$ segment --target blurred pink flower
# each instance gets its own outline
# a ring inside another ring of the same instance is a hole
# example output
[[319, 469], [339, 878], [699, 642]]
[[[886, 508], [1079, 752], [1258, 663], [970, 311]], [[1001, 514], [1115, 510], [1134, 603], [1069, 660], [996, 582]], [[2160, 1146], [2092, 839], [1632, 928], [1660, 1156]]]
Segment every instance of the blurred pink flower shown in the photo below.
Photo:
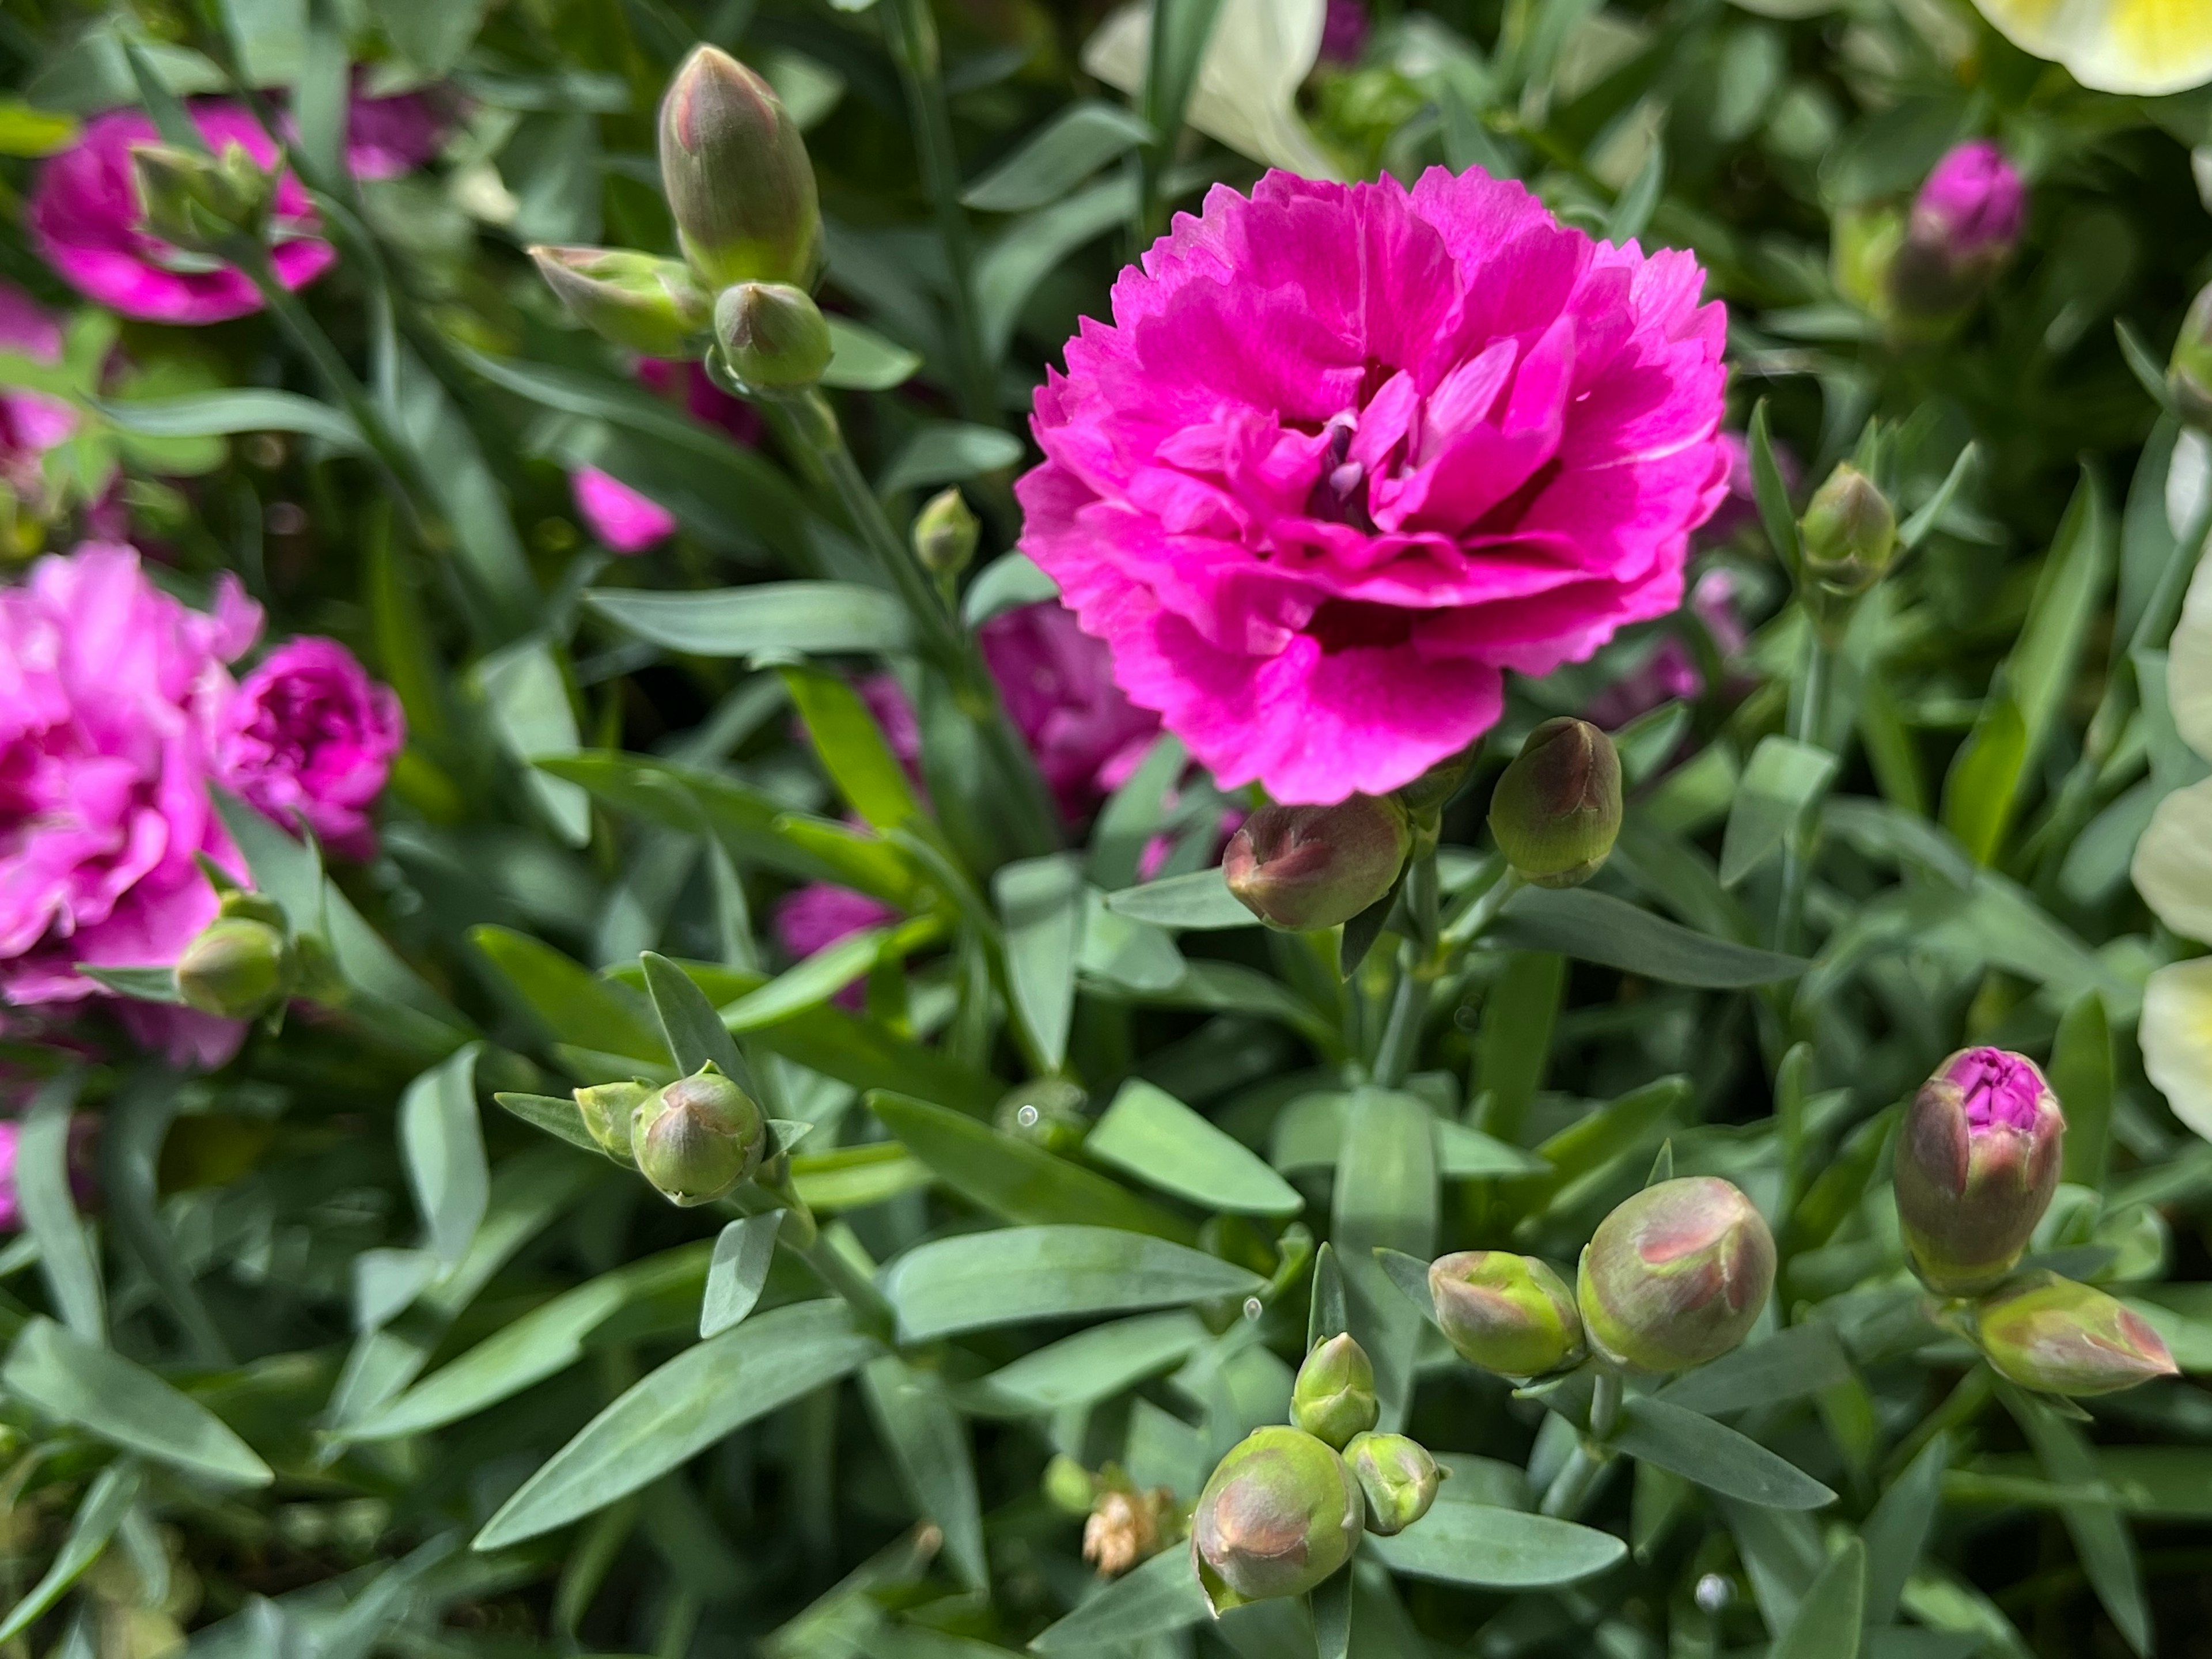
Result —
[[810, 956], [857, 932], [896, 920], [898, 913], [876, 899], [846, 887], [818, 883], [805, 886], [786, 896], [775, 908], [774, 926], [779, 944], [793, 959]]
[[[1692, 652], [1676, 635], [1666, 635], [1642, 665], [1593, 699], [1586, 711], [1587, 718], [1607, 730], [1617, 730], [1640, 715], [1672, 701], [1692, 699], [1704, 695], [1706, 683]], [[1724, 659], [1742, 649], [1748, 637], [1735, 609], [1735, 579], [1725, 569], [1715, 568], [1704, 573], [1693, 587], [1688, 605], [1710, 631]]]
[[[0, 480], [21, 499], [36, 501], [45, 495], [40, 464], [46, 453], [73, 435], [78, 422], [75, 410], [65, 402], [33, 391], [0, 390]], [[59, 362], [64, 349], [60, 323], [26, 292], [0, 280], [0, 350], [16, 353], [47, 365]]]
[[0, 996], [17, 1006], [70, 1003], [100, 993], [77, 966], [166, 966], [216, 914], [216, 895], [194, 860], [202, 853], [235, 875], [245, 872], [207, 792], [216, 733], [235, 688], [227, 667], [252, 644], [262, 615], [228, 574], [218, 583], [213, 615], [191, 610], [149, 583], [132, 548], [91, 542], [68, 556], [40, 559], [22, 585], [0, 591]]
[[674, 515], [649, 498], [597, 468], [586, 467], [571, 473], [571, 487], [577, 511], [592, 533], [612, 552], [626, 556], [643, 553], [673, 534], [678, 525]]
[[2002, 263], [2018, 243], [2027, 223], [2027, 190], [2021, 174], [1996, 143], [1984, 139], [1961, 143], [1948, 152], [1929, 175], [1915, 201], [1911, 216], [1911, 234], [1915, 240], [1942, 249], [1954, 262]]
[[1103, 643], [1084, 632], [1072, 612], [1055, 602], [1047, 601], [1018, 608], [989, 620], [980, 630], [981, 648], [1009, 710], [1069, 823], [1080, 823], [1133, 773], [1159, 732], [1158, 716], [1135, 707], [1113, 682], [1111, 655]]
[[1257, 780], [1281, 802], [1322, 803], [1396, 788], [1472, 743], [1499, 717], [1504, 670], [1537, 675], [1589, 657], [1624, 625], [1666, 614], [1680, 604], [1689, 537], [1725, 495], [1727, 458], [1717, 440], [1724, 379], [1724, 308], [1699, 303], [1705, 275], [1692, 255], [1601, 244], [1560, 223], [1518, 184], [1434, 169], [1409, 191], [1393, 179], [1346, 186], [1268, 173], [1249, 200], [1220, 185], [1115, 286], [1113, 325], [1086, 321], [1036, 398], [1033, 430], [1048, 459], [1020, 482], [1024, 549], [1057, 582], [1085, 629], [1110, 643], [1115, 681], [1231, 787]]
[[751, 404], [716, 387], [699, 362], [641, 358], [635, 368], [638, 380], [662, 398], [682, 407], [696, 419], [722, 430], [736, 442], [748, 447], [757, 445], [765, 432], [763, 421]]
[[1343, 64], [1356, 63], [1364, 54], [1371, 30], [1371, 20], [1364, 0], [1328, 0], [1319, 56], [1323, 62]]
[[346, 137], [346, 167], [353, 177], [366, 183], [384, 180], [408, 174], [434, 157], [442, 145], [448, 122], [434, 98], [420, 91], [380, 98], [354, 95], [349, 104]]
[[[42, 164], [26, 215], [33, 242], [52, 269], [86, 296], [127, 316], [162, 323], [202, 325], [245, 315], [260, 308], [262, 299], [244, 271], [187, 256], [144, 230], [131, 163], [131, 145], [159, 138], [151, 118], [134, 108], [100, 114], [87, 124], [77, 143]], [[317, 238], [318, 223], [306, 190], [287, 173], [277, 183], [274, 223], [279, 240], [270, 257], [278, 279], [289, 289], [300, 288], [324, 272], [337, 257], [329, 245]], [[229, 102], [202, 99], [188, 106], [194, 122], [216, 152], [236, 143], [264, 167], [276, 161], [276, 146], [248, 111]]]
[[372, 680], [354, 655], [336, 641], [312, 636], [294, 639], [276, 649], [249, 675], [223, 712], [217, 737], [216, 763], [221, 780], [271, 820], [291, 829], [302, 818], [319, 840], [342, 856], [361, 861], [374, 857], [375, 836], [369, 811], [384, 787], [392, 759], [404, 743], [404, 719], [396, 692]]

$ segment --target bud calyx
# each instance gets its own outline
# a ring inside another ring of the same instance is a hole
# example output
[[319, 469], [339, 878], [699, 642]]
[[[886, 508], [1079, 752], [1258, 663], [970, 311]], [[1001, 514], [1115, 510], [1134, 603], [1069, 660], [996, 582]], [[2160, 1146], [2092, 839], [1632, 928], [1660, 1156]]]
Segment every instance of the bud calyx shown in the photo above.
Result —
[[2117, 1392], [2158, 1377], [2176, 1375], [2179, 1370], [2165, 1342], [2146, 1320], [2106, 1292], [2049, 1273], [2028, 1277], [1987, 1298], [1976, 1311], [1976, 1340], [1996, 1370], [2022, 1387], [2061, 1395], [2087, 1397]]
[[609, 342], [651, 357], [672, 358], [696, 356], [711, 325], [713, 301], [684, 263], [624, 249], [538, 246], [529, 251], [547, 284], [572, 315]]
[[1422, 1518], [1431, 1507], [1445, 1473], [1425, 1448], [1405, 1435], [1368, 1433], [1359, 1434], [1344, 1449], [1344, 1458], [1366, 1498], [1366, 1527], [1380, 1536], [1393, 1536]]
[[766, 1120], [752, 1098], [710, 1062], [696, 1073], [654, 1091], [636, 1104], [632, 1116], [630, 1147], [640, 1170], [658, 1190], [678, 1206], [696, 1206], [722, 1196], [759, 1169], [767, 1139]]
[[1297, 1373], [1292, 1393], [1291, 1416], [1295, 1425], [1340, 1450], [1354, 1437], [1373, 1427], [1380, 1415], [1373, 1367], [1364, 1350], [1349, 1334], [1337, 1334], [1315, 1346]]
[[1390, 892], [1411, 847], [1411, 832], [1405, 811], [1395, 800], [1355, 795], [1335, 805], [1264, 806], [1244, 821], [1225, 849], [1222, 867], [1230, 890], [1245, 907], [1270, 926], [1288, 930], [1322, 929], [1350, 921]]
[[1200, 1579], [1215, 1613], [1251, 1601], [1303, 1595], [1347, 1563], [1363, 1531], [1364, 1494], [1342, 1458], [1322, 1440], [1297, 1428], [1270, 1425], [1255, 1430], [1224, 1457], [1202, 1490], [1192, 1522], [1192, 1549]]
[[1498, 782], [1489, 809], [1489, 828], [1510, 866], [1522, 879], [1546, 887], [1571, 887], [1589, 879], [1607, 860], [1620, 833], [1623, 814], [1622, 775], [1618, 753], [1607, 735], [1587, 721], [1563, 716], [1546, 721], [1534, 730]]
[[1538, 1376], [1579, 1363], [1586, 1352], [1583, 1328], [1573, 1291], [1550, 1267], [1538, 1259], [1500, 1251], [1462, 1251], [1440, 1257], [1430, 1266], [1429, 1286], [1437, 1322], [1455, 1352], [1470, 1364], [1499, 1375], [1516, 1377]]
[[1601, 1222], [1583, 1254], [1577, 1284], [1577, 1304], [1590, 1346], [1613, 1364], [1662, 1375], [1703, 1364], [1734, 1349], [1748, 1333], [1771, 1292], [1777, 1269], [1776, 1245], [1766, 1223], [1741, 1189], [1718, 1177], [1696, 1176], [1662, 1182], [1627, 1199]]
[[659, 157], [664, 186], [686, 258], [710, 289], [750, 281], [811, 285], [820, 265], [822, 228], [815, 176], [799, 131], [768, 82], [727, 53], [703, 45], [685, 59], [663, 100], [659, 120]]

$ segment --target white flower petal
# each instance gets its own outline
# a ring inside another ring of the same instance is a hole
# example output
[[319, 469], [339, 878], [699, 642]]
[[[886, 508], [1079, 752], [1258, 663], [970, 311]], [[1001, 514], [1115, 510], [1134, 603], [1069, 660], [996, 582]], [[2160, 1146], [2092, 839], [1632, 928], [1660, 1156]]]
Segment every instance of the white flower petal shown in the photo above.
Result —
[[2202, 957], [2159, 969], [2148, 978], [2138, 1034], [2147, 1075], [2165, 1097], [2179, 1120], [2199, 1136], [2212, 1141], [2212, 957]]
[[2197, 940], [2212, 940], [2212, 779], [2173, 792], [2160, 802], [2136, 849], [2130, 872], [2136, 888], [2161, 921], [2175, 933]]
[[[1336, 179], [1339, 173], [1295, 112], [1296, 94], [1317, 60], [1326, 19], [1327, 0], [1224, 0], [1187, 114], [1190, 125], [1248, 157], [1311, 179]], [[1086, 71], [1133, 97], [1141, 90], [1149, 51], [1150, 5], [1138, 0], [1114, 12], [1091, 37], [1083, 52]]]
[[2179, 734], [2201, 756], [2212, 760], [2212, 560], [2202, 560], [2192, 576], [2181, 617], [2170, 641], [2167, 675], [2169, 703]]
[[2063, 64], [2082, 85], [2110, 93], [2154, 96], [2183, 90], [2212, 80], [2212, 6], [2201, 0], [1976, 0], [1982, 11], [1998, 29], [2025, 51]]

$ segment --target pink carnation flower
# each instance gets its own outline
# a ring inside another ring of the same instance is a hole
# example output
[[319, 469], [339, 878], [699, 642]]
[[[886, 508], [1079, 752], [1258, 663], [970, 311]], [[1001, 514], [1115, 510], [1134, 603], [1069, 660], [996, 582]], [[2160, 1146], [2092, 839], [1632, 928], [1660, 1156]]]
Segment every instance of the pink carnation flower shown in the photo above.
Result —
[[[46, 495], [41, 465], [45, 454], [75, 434], [76, 413], [67, 403], [33, 391], [0, 390], [0, 480], [21, 500], [37, 501]], [[0, 348], [49, 365], [60, 362], [64, 339], [58, 321], [27, 293], [12, 284], [0, 281]]]
[[[131, 145], [159, 139], [152, 118], [137, 109], [111, 111], [88, 123], [77, 144], [43, 163], [27, 214], [32, 239], [48, 264], [86, 296], [127, 316], [163, 323], [201, 325], [234, 319], [260, 308], [261, 298], [245, 272], [187, 256], [144, 230], [131, 161]], [[336, 258], [331, 246], [315, 238], [318, 223], [305, 188], [287, 173], [278, 182], [276, 192], [274, 270], [285, 288], [298, 289], [320, 275]], [[218, 100], [198, 100], [189, 106], [192, 118], [211, 148], [219, 153], [234, 142], [264, 167], [275, 161], [277, 148], [252, 115], [239, 106]]]
[[374, 856], [376, 839], [368, 811], [384, 787], [392, 758], [404, 744], [404, 722], [398, 696], [371, 679], [352, 653], [331, 639], [301, 636], [276, 649], [249, 675], [223, 712], [216, 742], [217, 769], [222, 781], [270, 819], [289, 828], [303, 819], [319, 839], [343, 856], [363, 861]]
[[612, 552], [626, 556], [643, 553], [673, 534], [678, 525], [674, 515], [649, 498], [599, 469], [586, 467], [571, 473], [571, 488], [577, 511], [592, 533]]
[[1081, 823], [1133, 772], [1159, 732], [1158, 716], [1135, 707], [1113, 682], [1111, 655], [1101, 642], [1083, 632], [1073, 614], [1058, 603], [1048, 601], [1018, 608], [989, 620], [979, 632], [985, 660], [1064, 816], [1072, 823]]
[[1470, 744], [1498, 719], [1505, 669], [1536, 675], [1589, 657], [1625, 624], [1666, 614], [1681, 602], [1688, 538], [1725, 495], [1723, 308], [1698, 303], [1704, 273], [1689, 254], [1604, 245], [1558, 222], [1518, 184], [1434, 169], [1410, 191], [1393, 179], [1346, 186], [1269, 173], [1248, 200], [1220, 186], [1115, 284], [1113, 325], [1086, 321], [1036, 398], [1033, 428], [1048, 459], [1020, 482], [1026, 551], [1056, 580], [1085, 629], [1111, 645], [1116, 680], [1139, 707], [1153, 709], [1227, 787], [1257, 780], [1279, 801], [1320, 804], [1396, 788]]
[[[18, 1006], [74, 1002], [100, 991], [76, 967], [167, 966], [216, 914], [216, 897], [194, 859], [202, 853], [240, 877], [245, 871], [211, 804], [207, 788], [214, 737], [235, 688], [226, 665], [245, 651], [260, 629], [261, 613], [228, 575], [218, 586], [213, 615], [191, 611], [148, 582], [131, 547], [96, 543], [38, 562], [23, 585], [0, 591], [0, 997]], [[160, 1022], [160, 1036], [198, 1055], [219, 1045], [191, 1018]]]
[[379, 98], [353, 96], [349, 107], [346, 136], [346, 168], [355, 179], [370, 183], [400, 177], [419, 167], [436, 155], [444, 140], [447, 124], [444, 114], [429, 95], [419, 92]]

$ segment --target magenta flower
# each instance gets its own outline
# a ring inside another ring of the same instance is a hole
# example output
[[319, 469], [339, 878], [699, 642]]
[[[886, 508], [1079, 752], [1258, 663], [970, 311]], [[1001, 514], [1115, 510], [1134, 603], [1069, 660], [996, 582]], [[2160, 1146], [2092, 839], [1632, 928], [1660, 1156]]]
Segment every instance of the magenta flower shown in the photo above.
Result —
[[1086, 630], [1109, 643], [1116, 682], [1231, 787], [1256, 780], [1283, 803], [1325, 803], [1395, 789], [1478, 738], [1500, 715], [1505, 669], [1536, 675], [1589, 657], [1625, 624], [1665, 614], [1680, 604], [1689, 537], [1724, 497], [1723, 307], [1698, 303], [1704, 273], [1689, 254], [1607, 246], [1560, 224], [1518, 184], [1432, 169], [1410, 192], [1393, 179], [1346, 186], [1269, 173], [1248, 200], [1219, 186], [1115, 285], [1113, 325], [1087, 321], [1036, 398], [1033, 428], [1048, 459], [1020, 482], [1026, 551], [1054, 578]]
[[611, 550], [624, 556], [645, 552], [667, 538], [678, 526], [675, 516], [653, 501], [599, 469], [586, 467], [571, 473], [572, 493], [578, 513], [593, 535]]
[[1894, 1188], [1903, 1238], [1915, 1267], [1930, 1287], [1945, 1295], [1978, 1293], [2000, 1281], [2017, 1263], [2051, 1200], [2061, 1171], [2065, 1121], [2060, 1104], [2037, 1066], [2021, 1055], [1990, 1047], [1952, 1054], [1918, 1091], [1905, 1115], [1894, 1159]]
[[368, 183], [400, 177], [416, 169], [435, 155], [443, 143], [447, 125], [445, 115], [429, 96], [418, 91], [386, 97], [365, 97], [356, 94], [350, 100], [346, 124], [346, 168], [355, 179]]
[[2024, 180], [1997, 143], [1978, 139], [1958, 145], [1946, 155], [1929, 174], [1913, 204], [1911, 233], [1916, 240], [1943, 247], [1954, 259], [2002, 262], [2017, 245], [2025, 228], [2027, 201]]
[[835, 884], [817, 883], [799, 889], [780, 900], [774, 911], [774, 927], [779, 945], [794, 959], [808, 957], [854, 933], [896, 919], [899, 913], [869, 896]]
[[349, 650], [331, 639], [301, 636], [277, 647], [248, 676], [224, 712], [216, 739], [217, 769], [222, 781], [270, 819], [290, 829], [301, 819], [324, 843], [344, 857], [364, 861], [374, 855], [375, 838], [369, 811], [385, 786], [392, 758], [404, 744], [404, 720], [396, 692], [373, 681]]
[[[137, 109], [111, 111], [88, 123], [77, 144], [44, 162], [33, 192], [27, 217], [33, 240], [49, 266], [86, 296], [127, 316], [162, 323], [201, 325], [234, 319], [260, 308], [260, 296], [244, 271], [188, 256], [146, 232], [131, 172], [131, 146], [159, 138], [151, 118]], [[270, 256], [276, 276], [287, 289], [298, 289], [320, 275], [336, 258], [332, 248], [317, 238], [318, 223], [305, 188], [287, 173], [276, 185], [274, 227], [278, 240]], [[235, 143], [264, 167], [276, 160], [276, 147], [249, 112], [226, 101], [198, 100], [189, 106], [192, 118], [211, 148], [219, 152]]]
[[1111, 654], [1099, 641], [1083, 632], [1073, 612], [1048, 600], [1008, 611], [988, 622], [979, 631], [981, 648], [1016, 726], [1023, 734], [1066, 819], [1081, 823], [1134, 771], [1159, 732], [1158, 715], [1135, 707], [1113, 682]]
[[202, 853], [236, 875], [245, 871], [210, 803], [207, 785], [216, 732], [235, 689], [226, 665], [246, 650], [260, 628], [261, 613], [228, 575], [218, 586], [213, 615], [191, 611], [148, 582], [131, 547], [96, 543], [37, 562], [22, 585], [0, 591], [0, 997], [16, 1006], [74, 1003], [100, 991], [77, 966], [166, 966], [216, 915], [216, 895], [194, 860]]
[[723, 431], [739, 445], [749, 447], [757, 445], [765, 432], [764, 424], [753, 405], [716, 387], [700, 362], [648, 358], [639, 360], [635, 371], [639, 380], [665, 399], [683, 408], [694, 418]]
[[1356, 63], [1364, 54], [1371, 30], [1371, 21], [1364, 0], [1328, 0], [1319, 55], [1322, 62], [1342, 64]]
[[[1690, 649], [1674, 635], [1663, 637], [1644, 663], [1592, 700], [1585, 712], [1589, 720], [1613, 732], [1636, 718], [1671, 701], [1699, 698], [1706, 690], [1705, 677]], [[1688, 605], [1711, 634], [1724, 659], [1743, 649], [1748, 637], [1736, 611], [1735, 580], [1726, 569], [1713, 568], [1702, 574], [1692, 589]]]
[[[45, 454], [73, 435], [77, 423], [76, 412], [67, 403], [39, 392], [20, 390], [0, 391], [0, 479], [19, 499], [37, 501], [46, 495], [41, 465]], [[27, 293], [12, 284], [0, 281], [0, 350], [15, 352], [46, 365], [58, 362], [64, 349], [60, 324]]]

